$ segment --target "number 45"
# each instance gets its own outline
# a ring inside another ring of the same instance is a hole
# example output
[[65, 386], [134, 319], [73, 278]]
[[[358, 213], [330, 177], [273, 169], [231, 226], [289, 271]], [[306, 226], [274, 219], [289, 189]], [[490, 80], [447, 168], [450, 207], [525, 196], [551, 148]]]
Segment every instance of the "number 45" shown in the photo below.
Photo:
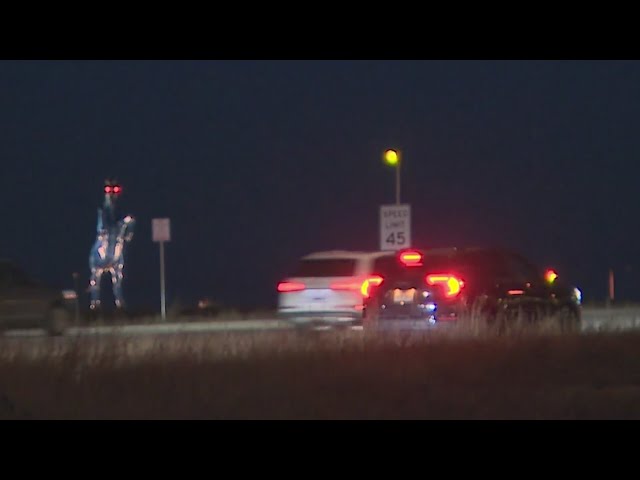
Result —
[[405, 244], [406, 240], [405, 239], [405, 233], [403, 232], [394, 232], [396, 233], [391, 233], [386, 239], [386, 243], [393, 244], [401, 245]]

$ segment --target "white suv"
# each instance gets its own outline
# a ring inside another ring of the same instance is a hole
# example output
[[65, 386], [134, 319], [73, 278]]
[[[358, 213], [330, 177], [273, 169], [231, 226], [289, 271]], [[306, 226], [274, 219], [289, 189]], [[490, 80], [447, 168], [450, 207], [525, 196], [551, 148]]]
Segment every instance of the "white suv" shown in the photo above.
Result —
[[281, 317], [300, 327], [319, 325], [362, 325], [363, 301], [367, 294], [368, 285], [378, 281], [374, 268], [375, 260], [380, 257], [393, 256], [395, 252], [373, 252], [328, 251], [314, 253], [304, 256], [290, 276], [278, 284], [278, 312]]

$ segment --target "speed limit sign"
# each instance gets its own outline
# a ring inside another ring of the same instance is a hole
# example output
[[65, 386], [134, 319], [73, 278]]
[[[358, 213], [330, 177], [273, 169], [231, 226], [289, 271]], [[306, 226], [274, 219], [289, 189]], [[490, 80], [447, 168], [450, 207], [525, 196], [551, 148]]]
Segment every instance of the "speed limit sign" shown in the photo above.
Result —
[[385, 251], [393, 250], [393, 251], [411, 247], [411, 209], [409, 204], [402, 204], [400, 205], [382, 205], [380, 208], [380, 250]]

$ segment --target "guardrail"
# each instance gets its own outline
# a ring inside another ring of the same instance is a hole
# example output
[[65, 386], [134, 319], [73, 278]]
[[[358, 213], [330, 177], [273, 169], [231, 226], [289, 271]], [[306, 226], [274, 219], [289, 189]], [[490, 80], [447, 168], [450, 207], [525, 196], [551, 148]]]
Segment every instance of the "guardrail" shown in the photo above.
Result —
[[631, 330], [640, 329], [640, 307], [583, 307], [583, 331], [600, 331]]
[[[72, 336], [83, 335], [134, 335], [143, 334], [221, 332], [279, 330], [292, 328], [288, 323], [273, 317], [269, 318], [246, 320], [216, 319], [185, 322], [163, 322], [143, 324], [115, 325], [88, 326], [71, 328], [67, 334]], [[640, 307], [583, 307], [583, 315], [582, 332], [633, 330], [640, 330]], [[35, 336], [44, 334], [44, 331], [24, 330], [7, 331], [6, 336]]]

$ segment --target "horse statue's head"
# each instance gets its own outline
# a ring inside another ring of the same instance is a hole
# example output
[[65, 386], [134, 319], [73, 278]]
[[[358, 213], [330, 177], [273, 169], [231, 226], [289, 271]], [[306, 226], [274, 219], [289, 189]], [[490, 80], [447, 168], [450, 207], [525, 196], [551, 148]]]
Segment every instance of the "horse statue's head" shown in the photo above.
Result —
[[122, 187], [116, 179], [105, 179], [103, 190], [104, 194], [104, 200], [102, 208], [99, 209], [98, 230], [99, 231], [103, 229], [111, 230], [117, 225], [116, 214], [116, 202], [123, 190]]
[[115, 203], [118, 198], [122, 193], [122, 187], [116, 179], [106, 179], [104, 185], [105, 205], [110, 206]]

